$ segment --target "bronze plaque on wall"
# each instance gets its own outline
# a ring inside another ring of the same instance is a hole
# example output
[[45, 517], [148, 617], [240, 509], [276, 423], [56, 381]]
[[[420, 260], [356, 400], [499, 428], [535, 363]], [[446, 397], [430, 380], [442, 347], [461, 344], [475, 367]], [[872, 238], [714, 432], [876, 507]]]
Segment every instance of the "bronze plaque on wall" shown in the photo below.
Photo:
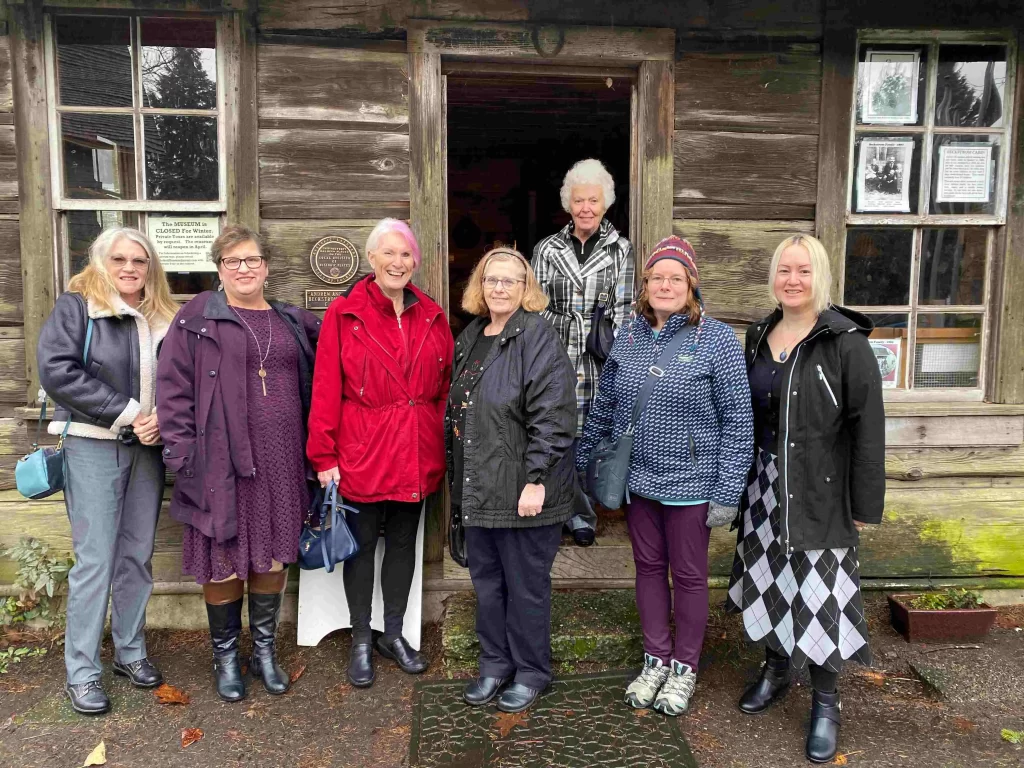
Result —
[[317, 277], [326, 283], [334, 285], [344, 284], [353, 278], [359, 269], [359, 253], [355, 246], [347, 239], [339, 236], [329, 236], [318, 240], [311, 250], [310, 261], [311, 269]]
[[343, 294], [348, 289], [307, 289], [305, 292], [305, 303], [306, 309], [313, 310], [326, 310], [334, 299]]

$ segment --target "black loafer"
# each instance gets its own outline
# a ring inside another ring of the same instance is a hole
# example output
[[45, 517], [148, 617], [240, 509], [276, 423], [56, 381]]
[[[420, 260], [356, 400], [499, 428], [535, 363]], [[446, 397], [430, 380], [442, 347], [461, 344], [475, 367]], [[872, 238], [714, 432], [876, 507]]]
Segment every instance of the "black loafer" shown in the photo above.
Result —
[[110, 709], [110, 702], [103, 690], [99, 681], [90, 681], [74, 685], [66, 684], [65, 690], [70, 700], [72, 708], [78, 713], [86, 715], [95, 715], [107, 713]]
[[350, 659], [347, 671], [347, 679], [355, 688], [366, 688], [372, 686], [375, 680], [375, 671], [373, 667], [373, 645], [366, 643], [352, 644], [350, 655]]
[[494, 699], [511, 678], [507, 677], [479, 677], [466, 686], [463, 693], [463, 698], [466, 703], [472, 706], [484, 706]]
[[573, 538], [576, 545], [582, 547], [587, 547], [593, 544], [595, 540], [595, 531], [588, 527], [586, 528], [578, 528], [573, 531]]
[[523, 711], [529, 708], [541, 694], [542, 690], [534, 689], [518, 683], [511, 683], [500, 695], [496, 706], [499, 711], [510, 713], [515, 713]]
[[126, 663], [114, 662], [112, 667], [114, 674], [128, 678], [133, 686], [145, 689], [157, 687], [163, 683], [162, 673], [146, 658], [138, 660]]
[[403, 671], [409, 674], [420, 674], [428, 668], [428, 661], [422, 654], [412, 648], [404, 638], [400, 636], [389, 643], [382, 635], [375, 640], [375, 648], [383, 657], [395, 661]]

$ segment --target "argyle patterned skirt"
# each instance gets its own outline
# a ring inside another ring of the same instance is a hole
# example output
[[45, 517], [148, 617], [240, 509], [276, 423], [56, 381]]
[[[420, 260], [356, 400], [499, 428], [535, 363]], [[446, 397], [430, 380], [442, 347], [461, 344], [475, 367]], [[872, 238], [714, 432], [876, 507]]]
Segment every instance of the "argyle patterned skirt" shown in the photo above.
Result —
[[860, 588], [857, 547], [797, 551], [787, 556], [780, 536], [781, 520], [779, 466], [775, 455], [759, 449], [741, 505], [742, 519], [726, 603], [727, 610], [742, 613], [746, 633], [752, 641], [764, 641], [771, 650], [789, 657], [795, 667], [813, 664], [833, 672], [840, 672], [844, 660], [851, 659], [866, 665], [872, 662]]

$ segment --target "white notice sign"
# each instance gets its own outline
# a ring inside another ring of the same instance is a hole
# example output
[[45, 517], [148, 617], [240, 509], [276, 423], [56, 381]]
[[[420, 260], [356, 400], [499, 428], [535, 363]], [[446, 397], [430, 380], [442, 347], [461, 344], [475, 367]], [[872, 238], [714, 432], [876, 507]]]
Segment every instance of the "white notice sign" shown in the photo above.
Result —
[[938, 178], [935, 202], [960, 202], [987, 203], [990, 199], [990, 192], [993, 144], [951, 144], [939, 146]]
[[216, 265], [209, 260], [210, 247], [220, 232], [219, 216], [201, 215], [149, 215], [148, 220], [148, 234], [155, 247], [164, 270], [169, 273], [206, 272], [216, 272]]

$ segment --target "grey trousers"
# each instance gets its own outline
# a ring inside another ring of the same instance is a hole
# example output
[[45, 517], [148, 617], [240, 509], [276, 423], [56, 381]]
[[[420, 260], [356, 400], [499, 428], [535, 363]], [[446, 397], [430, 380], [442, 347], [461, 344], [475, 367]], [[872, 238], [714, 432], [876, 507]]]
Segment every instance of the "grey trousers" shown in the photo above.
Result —
[[75, 564], [70, 571], [65, 644], [65, 660], [68, 683], [77, 684], [101, 679], [100, 651], [108, 601], [113, 605], [111, 623], [116, 659], [124, 664], [147, 657], [144, 634], [146, 607], [153, 588], [151, 561], [164, 483], [164, 470], [159, 447], [137, 445], [127, 447], [116, 441], [69, 436], [64, 443], [66, 466], [65, 502], [71, 525]]

